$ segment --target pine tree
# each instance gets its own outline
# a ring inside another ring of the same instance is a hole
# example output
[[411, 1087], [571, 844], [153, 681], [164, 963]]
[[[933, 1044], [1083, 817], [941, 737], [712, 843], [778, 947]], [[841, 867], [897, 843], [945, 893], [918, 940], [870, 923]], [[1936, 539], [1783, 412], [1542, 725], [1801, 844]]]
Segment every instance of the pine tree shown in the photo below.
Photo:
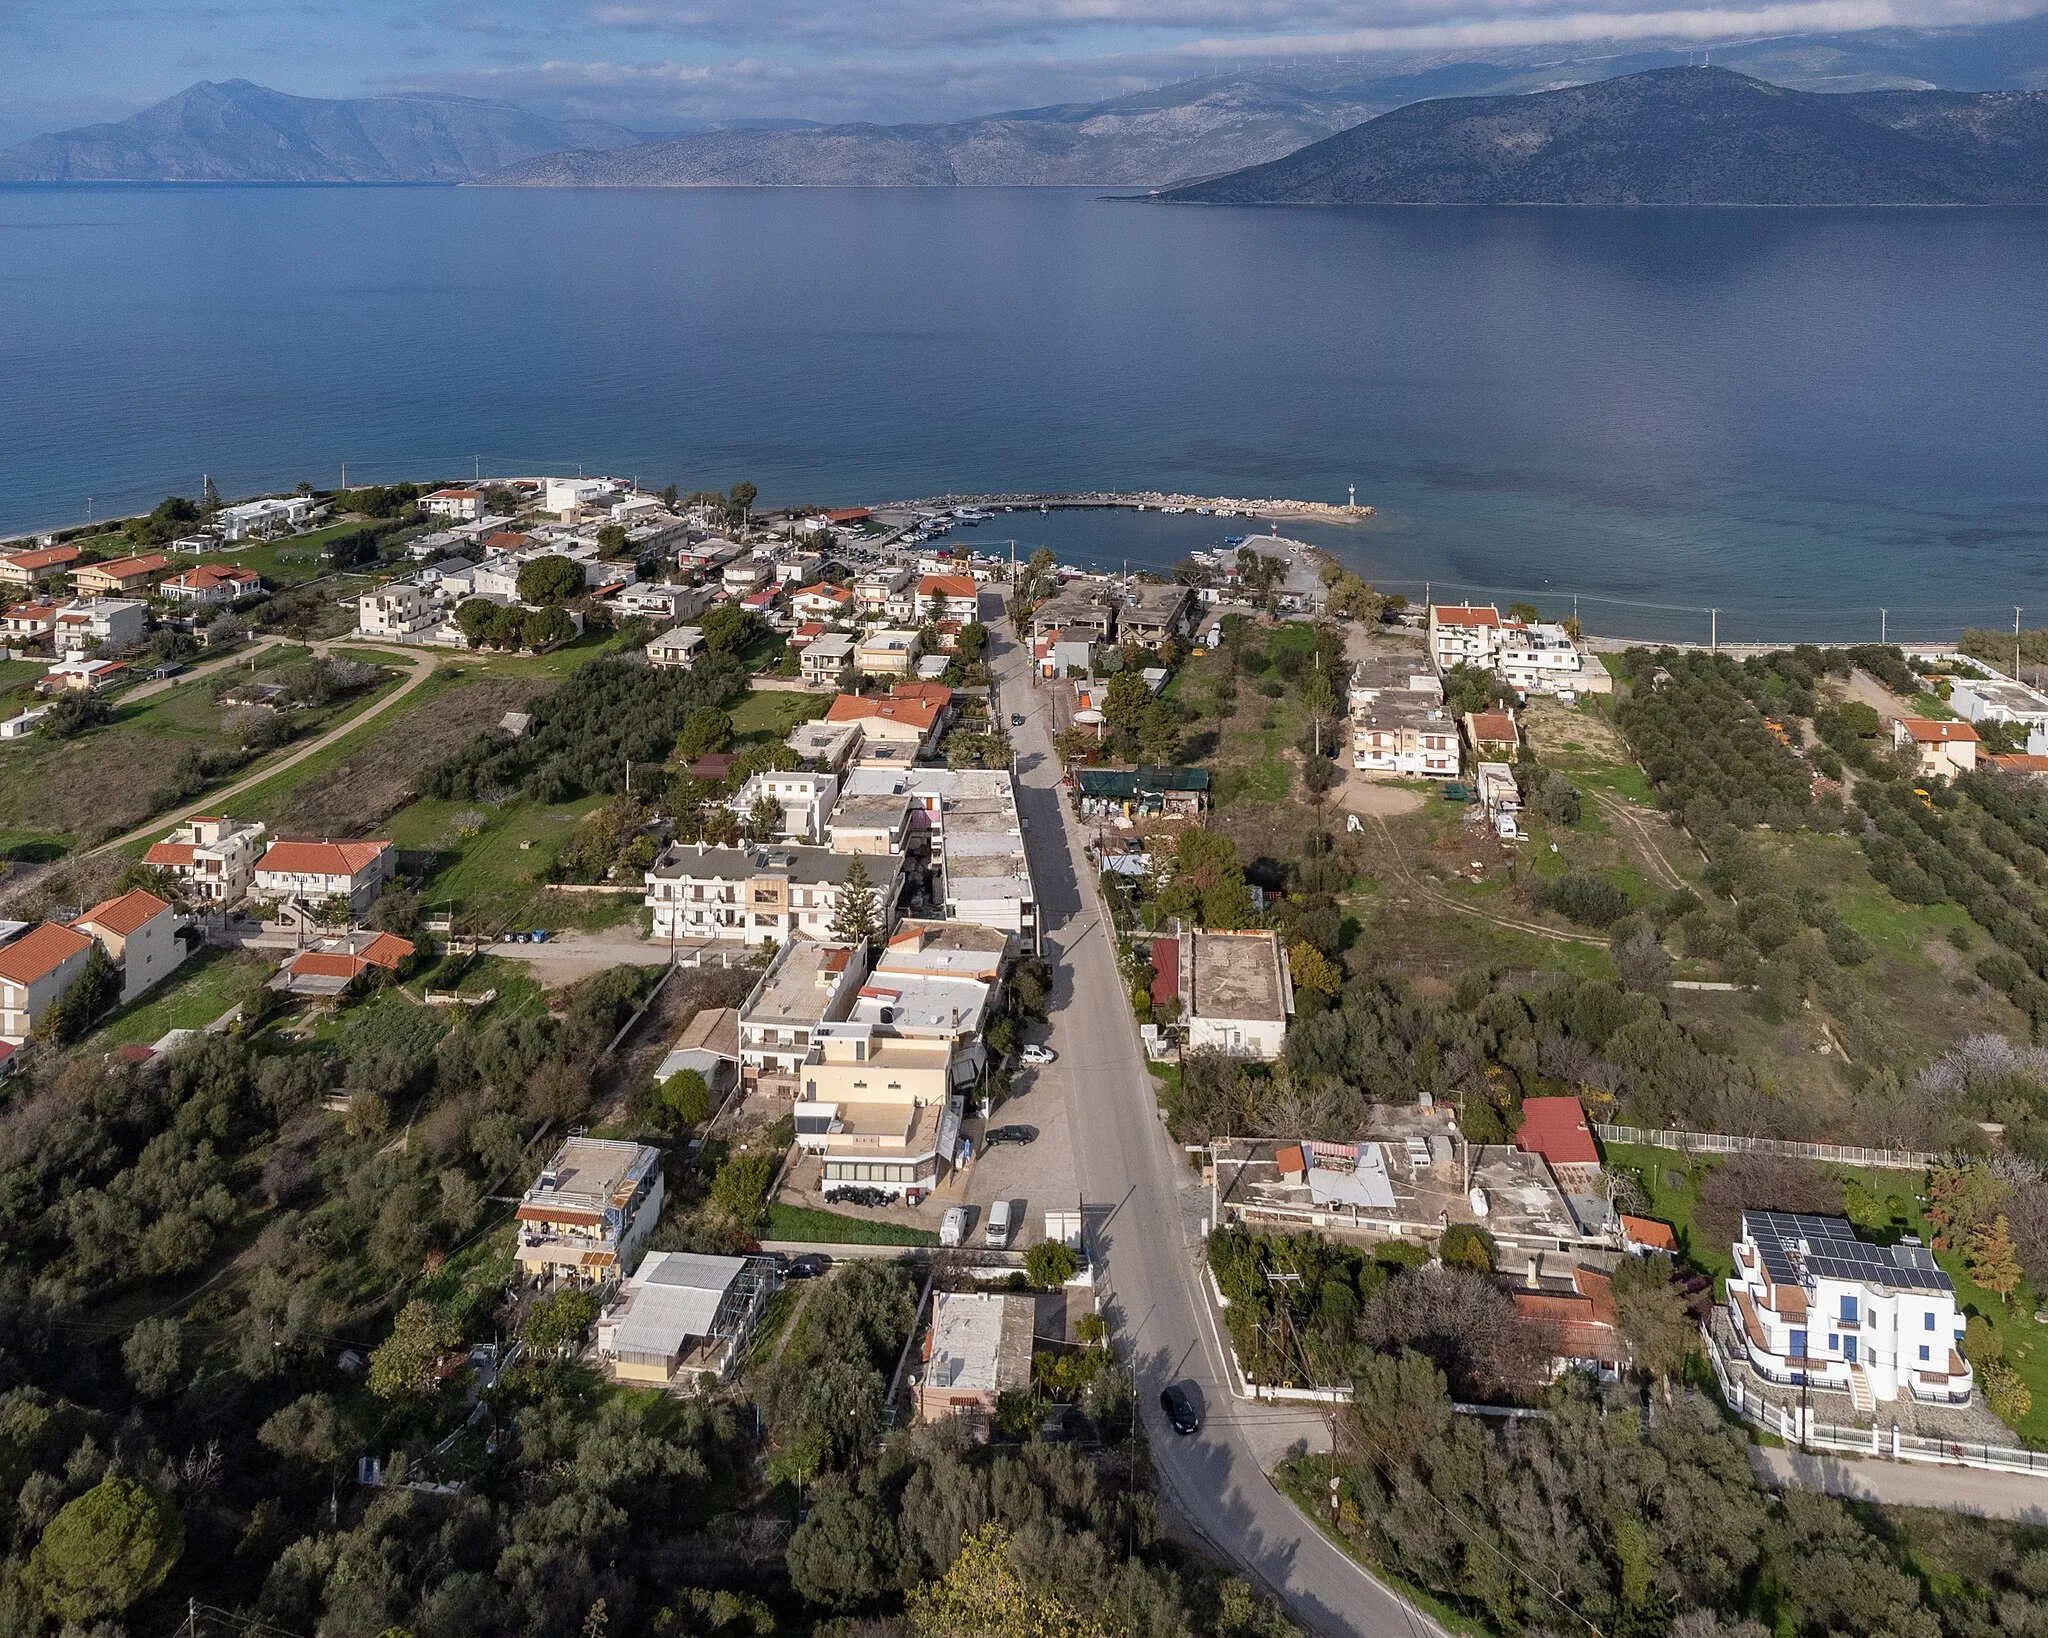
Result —
[[848, 944], [867, 945], [879, 930], [878, 902], [862, 857], [855, 856], [847, 872], [830, 924], [830, 931], [834, 940]]
[[1969, 1277], [1982, 1287], [1995, 1293], [2009, 1306], [2024, 1276], [2010, 1233], [2007, 1216], [2000, 1213], [1989, 1226], [1978, 1229], [1971, 1239], [1967, 1255]]

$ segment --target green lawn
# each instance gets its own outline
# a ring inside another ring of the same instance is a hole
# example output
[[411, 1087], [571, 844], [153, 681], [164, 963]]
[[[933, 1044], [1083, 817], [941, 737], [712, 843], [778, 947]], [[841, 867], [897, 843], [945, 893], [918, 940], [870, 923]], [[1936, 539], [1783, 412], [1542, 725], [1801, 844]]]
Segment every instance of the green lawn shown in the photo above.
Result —
[[187, 961], [168, 982], [119, 1013], [96, 1033], [95, 1043], [103, 1050], [130, 1045], [148, 1045], [173, 1029], [202, 1029], [259, 990], [271, 971], [271, 963], [256, 953], [210, 948]]
[[916, 1246], [935, 1246], [939, 1241], [936, 1233], [814, 1208], [770, 1204], [764, 1240], [833, 1244], [862, 1244]]
[[[521, 914], [541, 892], [550, 865], [573, 834], [576, 821], [605, 799], [592, 797], [550, 806], [517, 799], [494, 807], [461, 801], [420, 800], [394, 814], [385, 832], [402, 850], [434, 852], [439, 858], [423, 892], [423, 900], [437, 913], [445, 909], [460, 921], [479, 917], [492, 928], [532, 925]], [[466, 815], [482, 820], [479, 832], [467, 838], [457, 835], [457, 821]], [[578, 901], [596, 897], [576, 894]]]
[[0, 662], [0, 693], [6, 693], [32, 683], [42, 676], [47, 668], [46, 662], [35, 660], [9, 660]]
[[830, 707], [834, 696], [827, 694], [754, 690], [731, 710], [735, 740], [746, 742], [780, 741], [799, 724], [822, 717]]

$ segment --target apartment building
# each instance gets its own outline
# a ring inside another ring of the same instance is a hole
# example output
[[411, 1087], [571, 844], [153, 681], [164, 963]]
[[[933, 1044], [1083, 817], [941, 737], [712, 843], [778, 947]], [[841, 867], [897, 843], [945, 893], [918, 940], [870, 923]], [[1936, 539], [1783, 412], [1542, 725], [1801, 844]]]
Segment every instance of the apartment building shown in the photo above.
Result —
[[[406, 640], [441, 624], [445, 616], [442, 602], [426, 587], [410, 580], [392, 582], [357, 599], [358, 630], [361, 635]], [[444, 578], [438, 584], [450, 584]]]
[[1387, 692], [1374, 695], [1365, 705], [1353, 705], [1350, 724], [1353, 768], [1376, 777], [1454, 779], [1459, 771], [1461, 757], [1458, 727], [1436, 696], [1419, 692]]
[[362, 916], [382, 893], [384, 883], [397, 872], [396, 847], [387, 840], [344, 841], [278, 840], [269, 847], [256, 864], [252, 891], [259, 897], [314, 908], [327, 899], [347, 898], [352, 918]]
[[1038, 908], [1012, 778], [1008, 770], [958, 770], [917, 767], [858, 767], [845, 779], [842, 807], [848, 798], [908, 796], [912, 804], [910, 854], [928, 874], [930, 900], [949, 918], [1006, 931], [1035, 952], [1042, 947]]
[[1431, 604], [1429, 612], [1427, 632], [1430, 658], [1440, 672], [1464, 664], [1491, 668], [1502, 634], [1503, 621], [1495, 606], [1441, 605]]
[[813, 1033], [820, 1024], [843, 1021], [850, 1015], [867, 969], [867, 951], [852, 945], [797, 939], [782, 947], [738, 1011], [740, 1072], [747, 1089], [795, 1100], [800, 1072], [810, 1050]]
[[853, 1004], [850, 1020], [874, 1025], [881, 1035], [946, 1043], [951, 1049], [952, 1086], [959, 1092], [975, 1086], [989, 1065], [983, 1034], [1015, 942], [1005, 931], [967, 923], [922, 921], [902, 924], [876, 959]]
[[0, 1045], [16, 1047], [29, 1039], [39, 1021], [83, 970], [94, 941], [91, 936], [54, 922], [45, 922], [0, 945]]
[[1848, 1390], [1861, 1410], [1906, 1396], [1937, 1403], [1968, 1401], [1974, 1386], [1972, 1367], [1959, 1353], [1965, 1327], [1951, 1279], [1921, 1245], [1876, 1246], [1859, 1240], [1847, 1220], [1798, 1214], [1745, 1211], [1726, 1297], [1729, 1318], [1752, 1369], [1770, 1381]]
[[60, 545], [15, 552], [0, 557], [0, 584], [22, 587], [32, 587], [47, 577], [68, 568], [80, 555], [78, 547]]
[[155, 580], [171, 567], [170, 559], [159, 553], [148, 553], [86, 565], [71, 571], [70, 575], [75, 591], [83, 597], [110, 597], [147, 590]]
[[816, 845], [826, 841], [827, 821], [838, 795], [839, 779], [831, 773], [765, 771], [751, 776], [726, 804], [743, 824], [750, 824], [755, 808], [764, 799], [779, 805], [782, 816], [776, 839]]
[[516, 1209], [515, 1260], [522, 1274], [537, 1281], [552, 1279], [578, 1284], [606, 1283], [623, 1278], [658, 1221], [665, 1192], [660, 1152], [650, 1146], [573, 1136], [561, 1145]]
[[[758, 944], [766, 940], [827, 939], [855, 857], [805, 845], [720, 848], [699, 844], [672, 844], [646, 873], [646, 903], [653, 912], [653, 939], [713, 939]], [[902, 861], [873, 856], [863, 860], [884, 930], [893, 927], [902, 885]]]
[[1510, 624], [1503, 625], [1494, 658], [1495, 671], [1519, 694], [1550, 693], [1574, 689], [1581, 684], [1584, 662], [1575, 642], [1559, 623]]
[[801, 1088], [794, 1106], [797, 1141], [820, 1161], [822, 1183], [865, 1183], [897, 1196], [913, 1189], [928, 1193], [949, 1171], [959, 1139], [960, 1109], [951, 1097], [951, 1048], [944, 1042], [887, 1038], [872, 1024], [846, 1022], [817, 1025], [801, 1074]]
[[220, 816], [197, 816], [181, 824], [164, 840], [150, 846], [143, 862], [166, 870], [180, 881], [189, 897], [196, 902], [221, 905], [237, 903], [250, 889], [266, 828], [261, 822], [246, 822]]
[[1185, 636], [1189, 630], [1195, 606], [1194, 596], [1189, 588], [1173, 583], [1133, 582], [1122, 590], [1116, 618], [1117, 641], [1153, 647]]
[[68, 657], [86, 653], [120, 653], [140, 645], [147, 634], [148, 606], [139, 600], [96, 597], [73, 601], [57, 611], [52, 621], [51, 642], [57, 655]]
[[129, 1003], [166, 978], [181, 962], [186, 950], [176, 935], [176, 916], [170, 904], [144, 890], [137, 889], [98, 904], [72, 922], [72, 929], [99, 941], [121, 971], [121, 1004]]

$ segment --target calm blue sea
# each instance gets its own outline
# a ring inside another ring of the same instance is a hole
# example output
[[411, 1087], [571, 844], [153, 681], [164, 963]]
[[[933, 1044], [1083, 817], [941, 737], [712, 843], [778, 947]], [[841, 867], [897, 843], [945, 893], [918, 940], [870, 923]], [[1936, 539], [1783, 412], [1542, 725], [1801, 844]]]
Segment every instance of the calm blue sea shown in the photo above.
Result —
[[[1702, 637], [1713, 605], [1724, 637], [1874, 637], [1884, 605], [1895, 637], [2048, 614], [2048, 210], [1230, 210], [1121, 204], [1073, 190], [517, 191], [439, 189], [0, 187], [0, 532], [143, 507], [210, 474], [229, 496], [292, 483], [535, 471], [611, 470], [691, 488], [751, 479], [767, 502], [853, 503], [946, 491], [1146, 487], [1371, 501], [1381, 516], [1366, 528], [1310, 532], [1386, 584], [1539, 592], [1553, 610], [1577, 593], [1592, 629]], [[1214, 519], [1030, 515], [976, 533], [1158, 565], [1224, 533]]]

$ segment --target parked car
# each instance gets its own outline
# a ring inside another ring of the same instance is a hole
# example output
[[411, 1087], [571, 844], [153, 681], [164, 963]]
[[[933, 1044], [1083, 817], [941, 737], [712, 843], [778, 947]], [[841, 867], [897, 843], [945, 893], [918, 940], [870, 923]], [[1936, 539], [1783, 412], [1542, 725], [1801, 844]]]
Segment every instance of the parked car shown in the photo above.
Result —
[[829, 1255], [821, 1253], [809, 1253], [788, 1260], [781, 1269], [782, 1277], [788, 1280], [803, 1280], [821, 1277], [829, 1269], [831, 1262]]
[[985, 1150], [1005, 1144], [1024, 1145], [1034, 1141], [1038, 1134], [1037, 1129], [1027, 1125], [1008, 1125], [988, 1130], [983, 1140]]
[[1010, 1239], [1012, 1219], [1012, 1209], [1010, 1200], [1004, 1199], [995, 1202], [990, 1209], [984, 1235], [986, 1246], [997, 1249], [1006, 1249]]
[[1201, 1426], [1201, 1417], [1192, 1396], [1182, 1384], [1172, 1384], [1162, 1390], [1160, 1400], [1161, 1406], [1176, 1434], [1186, 1436], [1198, 1432]]
[[1024, 725], [1025, 719], [1024, 714], [1013, 712], [1010, 717], [1010, 722], [1012, 727], [1020, 727]]
[[1056, 1061], [1056, 1055], [1052, 1049], [1041, 1045], [1031, 1044], [1022, 1048], [1020, 1055], [1022, 1062], [1028, 1065], [1041, 1066], [1048, 1065]]
[[943, 1215], [939, 1232], [940, 1246], [945, 1247], [959, 1247], [964, 1241], [968, 1225], [968, 1213], [964, 1207], [949, 1207]]

